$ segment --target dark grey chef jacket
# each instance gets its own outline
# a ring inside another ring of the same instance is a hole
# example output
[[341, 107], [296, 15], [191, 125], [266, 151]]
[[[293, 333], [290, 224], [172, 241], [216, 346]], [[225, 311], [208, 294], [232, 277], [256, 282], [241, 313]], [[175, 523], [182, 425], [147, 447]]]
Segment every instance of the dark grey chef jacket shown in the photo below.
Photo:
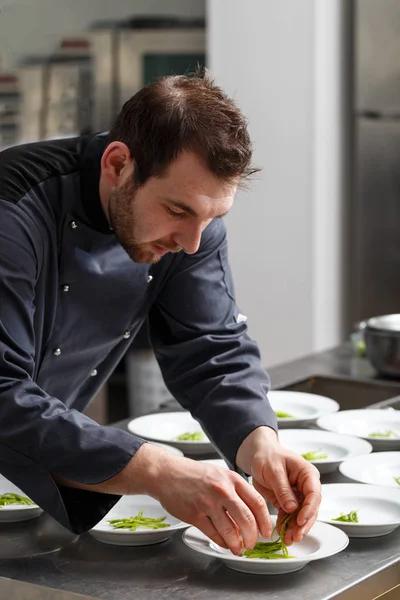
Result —
[[227, 254], [226, 232], [222, 219], [216, 219], [204, 230], [200, 248], [194, 255], [167, 253], [157, 265], [136, 264], [129, 258], [108, 226], [99, 199], [100, 159], [106, 145], [106, 134], [22, 145], [0, 152], [0, 472], [20, 488], [60, 523], [78, 534], [92, 528], [110, 509], [120, 497], [57, 486], [52, 474], [87, 484], [101, 483], [118, 473], [145, 441], [128, 433], [96, 423], [81, 413], [123, 356], [145, 319], [149, 319], [153, 347], [169, 390], [184, 408], [189, 410], [234, 469], [238, 445], [257, 426], [268, 425], [276, 429], [276, 419], [267, 399], [269, 379], [261, 365], [257, 345], [249, 338], [234, 299], [234, 292]]

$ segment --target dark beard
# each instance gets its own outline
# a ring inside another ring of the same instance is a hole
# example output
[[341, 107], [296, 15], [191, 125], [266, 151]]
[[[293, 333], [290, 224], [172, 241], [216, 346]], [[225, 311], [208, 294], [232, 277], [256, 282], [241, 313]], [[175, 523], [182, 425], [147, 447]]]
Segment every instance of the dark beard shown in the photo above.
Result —
[[131, 210], [135, 200], [136, 187], [130, 180], [120, 188], [112, 190], [109, 201], [109, 217], [110, 225], [114, 232], [120, 244], [133, 262], [144, 264], [155, 264], [162, 258], [148, 249], [147, 245], [136, 242], [132, 232], [132, 220], [134, 222], [134, 212]]

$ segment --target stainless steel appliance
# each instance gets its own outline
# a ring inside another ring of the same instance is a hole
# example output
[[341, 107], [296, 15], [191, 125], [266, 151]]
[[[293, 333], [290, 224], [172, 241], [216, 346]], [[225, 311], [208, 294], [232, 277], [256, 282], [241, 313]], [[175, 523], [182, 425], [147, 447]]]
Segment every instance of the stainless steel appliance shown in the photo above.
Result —
[[400, 314], [392, 314], [380, 316], [370, 318], [360, 324], [366, 344], [366, 353], [368, 358], [372, 365], [380, 375], [397, 378], [400, 378]]
[[348, 324], [377, 315], [396, 313], [400, 312], [400, 5], [399, 0], [356, 0], [354, 4], [355, 96], [354, 191], [351, 209], [349, 282], [350, 288], [348, 317]]
[[141, 88], [145, 84], [160, 76], [174, 73], [179, 74], [195, 68], [198, 63], [205, 65], [205, 20], [162, 17], [136, 17], [127, 21], [95, 23], [90, 32], [93, 61], [94, 93], [93, 130], [98, 131], [107, 130], [124, 102]]

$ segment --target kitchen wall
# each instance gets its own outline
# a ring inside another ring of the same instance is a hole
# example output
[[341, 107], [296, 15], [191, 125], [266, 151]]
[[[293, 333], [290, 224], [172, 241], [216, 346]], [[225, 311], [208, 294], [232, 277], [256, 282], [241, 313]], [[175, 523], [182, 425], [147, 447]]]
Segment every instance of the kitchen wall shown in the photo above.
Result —
[[75, 35], [85, 30], [93, 21], [106, 19], [119, 20], [134, 15], [150, 14], [159, 15], [204, 16], [205, 12], [205, 0], [47, 0], [25, 0], [4, 1], [0, 0], [0, 57], [6, 55], [7, 66], [12, 69], [18, 61], [27, 54], [45, 54], [53, 51], [61, 36]]
[[347, 15], [342, 0], [301, 0], [249, 0], [232, 0], [228, 3], [209, 0], [207, 5], [209, 30], [209, 64], [218, 82], [234, 97], [248, 118], [254, 145], [254, 163], [264, 169], [247, 192], [239, 194], [234, 209], [227, 219], [231, 258], [239, 304], [249, 319], [250, 332], [260, 343], [264, 365], [272, 365], [336, 344], [343, 339], [342, 313], [343, 305], [343, 208], [346, 197], [345, 178], [346, 119], [347, 112], [343, 84], [346, 45], [343, 36]]

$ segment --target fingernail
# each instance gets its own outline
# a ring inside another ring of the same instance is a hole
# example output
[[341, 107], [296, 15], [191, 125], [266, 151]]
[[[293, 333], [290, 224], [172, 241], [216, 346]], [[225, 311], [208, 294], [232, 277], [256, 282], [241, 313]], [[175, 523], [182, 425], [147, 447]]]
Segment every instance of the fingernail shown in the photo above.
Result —
[[270, 538], [272, 533], [272, 529], [270, 528], [263, 530], [262, 535], [265, 538]]
[[285, 505], [285, 509], [287, 512], [291, 512], [295, 510], [297, 507], [297, 503], [293, 501], [288, 501]]
[[[303, 514], [301, 522], [299, 521], [298, 520], [298, 525], [300, 526], [304, 526], [309, 520], [312, 516], [308, 511], [305, 511], [305, 515], [303, 511]], [[300, 515], [301, 514], [297, 515], [300, 516]]]

